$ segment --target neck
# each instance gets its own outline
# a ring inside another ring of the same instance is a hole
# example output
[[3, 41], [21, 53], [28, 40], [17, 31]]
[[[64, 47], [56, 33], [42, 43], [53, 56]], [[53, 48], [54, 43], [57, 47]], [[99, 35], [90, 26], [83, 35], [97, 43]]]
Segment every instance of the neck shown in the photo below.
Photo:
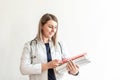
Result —
[[48, 43], [49, 41], [49, 39], [43, 36], [42, 38], [44, 43]]

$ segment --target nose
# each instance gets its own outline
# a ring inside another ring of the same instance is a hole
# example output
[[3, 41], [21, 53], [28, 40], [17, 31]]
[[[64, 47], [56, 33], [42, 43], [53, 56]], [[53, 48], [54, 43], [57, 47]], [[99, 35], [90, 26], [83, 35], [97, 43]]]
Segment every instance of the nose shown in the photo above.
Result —
[[52, 32], [55, 32], [55, 29], [57, 28], [53, 27], [52, 28]]

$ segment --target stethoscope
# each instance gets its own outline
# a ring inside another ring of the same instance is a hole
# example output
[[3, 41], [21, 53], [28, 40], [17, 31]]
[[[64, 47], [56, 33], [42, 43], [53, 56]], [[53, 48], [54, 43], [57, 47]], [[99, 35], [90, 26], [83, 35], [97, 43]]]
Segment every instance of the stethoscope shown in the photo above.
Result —
[[[36, 46], [35, 47], [35, 51], [38, 51], [36, 50], [37, 48], [36, 47], [37, 43], [38, 43], [36, 39], [32, 39], [34, 40], [31, 40], [30, 45], [30, 49], [31, 49], [30, 53], [31, 59], [31, 65], [33, 63], [33, 59], [36, 58], [36, 57], [37, 56], [32, 54], [37, 52], [33, 52], [32, 45]], [[63, 54], [62, 47], [60, 43], [61, 42], [58, 42], [59, 46], [60, 46], [61, 54]]]

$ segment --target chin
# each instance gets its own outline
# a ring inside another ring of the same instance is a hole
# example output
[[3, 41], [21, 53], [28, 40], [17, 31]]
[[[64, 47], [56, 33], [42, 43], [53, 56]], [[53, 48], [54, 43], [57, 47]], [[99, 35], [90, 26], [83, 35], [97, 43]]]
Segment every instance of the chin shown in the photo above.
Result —
[[49, 40], [50, 39], [54, 36], [48, 36]]
[[53, 36], [54, 35], [49, 35], [49, 38], [52, 38]]

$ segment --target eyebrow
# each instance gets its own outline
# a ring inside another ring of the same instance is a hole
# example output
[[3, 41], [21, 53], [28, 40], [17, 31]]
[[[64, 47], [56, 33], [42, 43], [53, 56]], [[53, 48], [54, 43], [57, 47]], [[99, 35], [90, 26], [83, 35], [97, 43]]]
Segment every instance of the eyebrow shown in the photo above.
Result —
[[49, 24], [48, 25], [53, 27], [57, 27], [57, 25], [53, 26], [55, 25]]

